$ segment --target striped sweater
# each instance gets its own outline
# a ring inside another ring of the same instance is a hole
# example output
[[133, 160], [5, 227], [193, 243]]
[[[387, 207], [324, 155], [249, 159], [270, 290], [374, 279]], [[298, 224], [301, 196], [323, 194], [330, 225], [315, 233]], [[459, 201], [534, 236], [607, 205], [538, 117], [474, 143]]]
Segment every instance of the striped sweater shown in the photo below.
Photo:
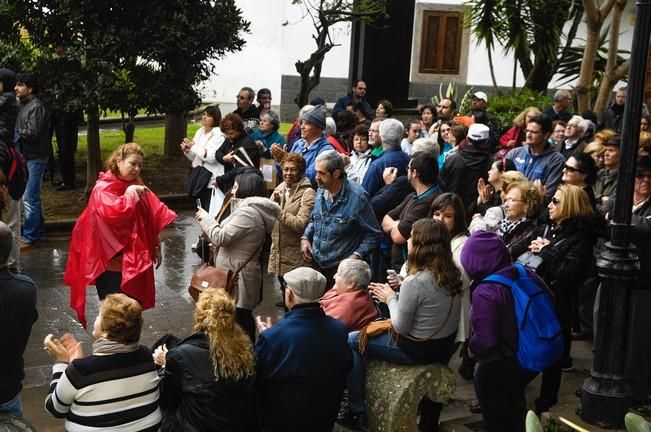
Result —
[[131, 353], [104, 355], [92, 355], [85, 358], [75, 360], [69, 365], [62, 363], [55, 363], [53, 367], [53, 376], [45, 405], [46, 410], [56, 417], [66, 419], [65, 424], [66, 431], [72, 432], [103, 431], [157, 431], [160, 424], [161, 415], [158, 405], [159, 394], [158, 387], [159, 378], [149, 350], [143, 346]]

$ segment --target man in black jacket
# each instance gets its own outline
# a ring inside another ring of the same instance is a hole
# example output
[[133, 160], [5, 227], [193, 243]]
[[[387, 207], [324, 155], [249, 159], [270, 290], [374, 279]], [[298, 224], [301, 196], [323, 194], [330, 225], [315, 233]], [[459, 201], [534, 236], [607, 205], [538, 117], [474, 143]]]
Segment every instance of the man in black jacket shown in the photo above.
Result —
[[36, 307], [36, 289], [32, 280], [26, 276], [13, 274], [8, 271], [7, 264], [12, 244], [12, 235], [7, 225], [0, 221], [0, 339], [3, 345], [3, 353], [0, 357], [0, 412], [6, 412], [22, 417], [22, 406], [20, 395], [24, 373], [24, 362], [23, 355], [33, 324], [38, 319], [38, 313]]
[[467, 210], [476, 200], [478, 195], [476, 186], [479, 178], [483, 178], [487, 183], [487, 175], [492, 163], [490, 156], [487, 151], [487, 145], [490, 135], [490, 131], [489, 127], [483, 124], [476, 123], [470, 126], [467, 136], [467, 143], [463, 149], [456, 152], [446, 159], [440, 174], [444, 190], [458, 194], [461, 198]]
[[616, 91], [614, 103], [611, 105], [604, 111], [602, 119], [601, 129], [609, 129], [614, 130], [617, 134], [621, 134], [623, 120], [624, 108], [626, 97], [626, 87], [621, 87]]
[[40, 195], [42, 178], [47, 166], [50, 153], [49, 114], [46, 108], [37, 96], [39, 88], [35, 75], [31, 73], [23, 73], [17, 75], [15, 91], [20, 101], [15, 129], [18, 137], [18, 147], [27, 161], [29, 177], [26, 189], [23, 198], [25, 212], [24, 217], [23, 234], [21, 250], [26, 250], [36, 247], [44, 234], [44, 219], [42, 211]]

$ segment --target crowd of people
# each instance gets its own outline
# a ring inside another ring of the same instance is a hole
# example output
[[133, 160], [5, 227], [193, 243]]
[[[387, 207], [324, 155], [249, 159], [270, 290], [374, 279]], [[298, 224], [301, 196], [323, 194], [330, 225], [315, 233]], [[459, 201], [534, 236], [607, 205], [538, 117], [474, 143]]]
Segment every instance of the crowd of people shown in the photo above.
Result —
[[[489, 432], [524, 431], [525, 387], [537, 375], [516, 361], [518, 331], [510, 289], [483, 280], [494, 273], [513, 278], [519, 262], [553, 301], [564, 341], [562, 357], [544, 369], [535, 411], [543, 414], [556, 404], [564, 371], [572, 371], [571, 340], [592, 337], [594, 304], [598, 289], [594, 259], [607, 235], [615, 201], [625, 89], [617, 89], [615, 100], [599, 120], [591, 113], [571, 114], [571, 93], [557, 90], [551, 107], [525, 107], [505, 130], [488, 110], [488, 94], [475, 91], [469, 113], [459, 113], [454, 99], [420, 107], [419, 116], [404, 123], [395, 118], [391, 101], [381, 100], [374, 111], [366, 99], [367, 84], [359, 79], [329, 114], [324, 100], [316, 99], [302, 110], [286, 138], [279, 133], [279, 117], [271, 108], [271, 91], [262, 88], [257, 94], [246, 86], [237, 95], [237, 110], [224, 116], [216, 105], [205, 107], [197, 134], [179, 144], [192, 166], [192, 195], [200, 201], [195, 217], [213, 252], [212, 263], [237, 273], [237, 282], [230, 292], [211, 286], [197, 298], [194, 333], [183, 338], [169, 335], [147, 351], [138, 345], [144, 309], [154, 306], [154, 266], [161, 262], [158, 233], [177, 217], [144, 185], [139, 175], [144, 154], [137, 144], [124, 144], [111, 156], [73, 233], [65, 282], [71, 286], [71, 303], [84, 323], [85, 286], [95, 285], [102, 304], [93, 331], [93, 353], [85, 358], [72, 336], [47, 337], [43, 345], [56, 361], [46, 407], [55, 416], [64, 417], [70, 430], [147, 430], [330, 431], [335, 421], [356, 430], [366, 430], [365, 369], [370, 358], [402, 364], [447, 364], [456, 351], [462, 358], [459, 376], [475, 382], [478, 403], [471, 408], [482, 413]], [[644, 115], [631, 214], [642, 271], [633, 288], [640, 290], [651, 266], [651, 160]], [[629, 346], [627, 369], [635, 403], [648, 404], [651, 343], [641, 342]], [[261, 300], [265, 271], [276, 276], [283, 295], [284, 318], [275, 324], [252, 313]], [[438, 431], [442, 405], [424, 396], [419, 405], [419, 431]], [[644, 334], [645, 314], [631, 314], [631, 337]], [[259, 167], [266, 158], [281, 180], [276, 186], [263, 176]], [[20, 383], [0, 397], [0, 409], [19, 398]], [[11, 244], [12, 228], [0, 224], [0, 245]], [[379, 332], [370, 332], [371, 325], [384, 317], [392, 321]], [[11, 248], [0, 251], [0, 264], [11, 267]], [[646, 296], [636, 296], [635, 310], [644, 310]], [[83, 240], [100, 235], [101, 240], [89, 248]]]

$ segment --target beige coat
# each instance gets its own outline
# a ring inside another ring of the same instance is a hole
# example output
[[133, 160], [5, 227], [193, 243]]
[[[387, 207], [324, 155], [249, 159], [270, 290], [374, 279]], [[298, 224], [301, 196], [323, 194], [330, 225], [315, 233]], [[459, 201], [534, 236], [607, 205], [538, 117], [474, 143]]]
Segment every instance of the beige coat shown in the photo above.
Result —
[[232, 293], [237, 307], [249, 310], [254, 309], [261, 300], [262, 270], [258, 259], [266, 234], [271, 233], [274, 223], [280, 214], [280, 207], [270, 199], [259, 197], [252, 197], [241, 200], [228, 218], [224, 219], [221, 223], [208, 219], [201, 220], [200, 224], [202, 229], [219, 249], [215, 264], [235, 271], [241, 266], [253, 255], [253, 257], [239, 274], [238, 286]]
[[290, 271], [306, 264], [302, 258], [300, 248], [300, 239], [309, 220], [315, 202], [315, 192], [311, 187], [311, 183], [307, 177], [303, 177], [297, 184], [293, 185], [290, 192], [289, 199], [285, 198], [286, 183], [282, 183], [275, 189], [274, 193], [278, 192], [281, 197], [280, 206], [282, 210], [281, 214], [274, 226], [272, 234], [272, 244], [268, 268], [268, 272], [281, 276]]

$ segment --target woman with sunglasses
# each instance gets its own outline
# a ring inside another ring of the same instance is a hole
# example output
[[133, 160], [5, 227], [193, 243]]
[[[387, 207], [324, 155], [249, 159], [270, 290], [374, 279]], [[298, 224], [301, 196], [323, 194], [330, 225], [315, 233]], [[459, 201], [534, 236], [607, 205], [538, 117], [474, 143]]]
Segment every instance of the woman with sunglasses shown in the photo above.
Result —
[[559, 361], [543, 372], [540, 395], [535, 404], [537, 413], [546, 412], [557, 402], [562, 370], [568, 371], [574, 369], [570, 355], [571, 305], [575, 290], [584, 283], [590, 272], [593, 246], [597, 237], [599, 219], [594, 216], [594, 211], [587, 194], [582, 187], [570, 184], [564, 184], [559, 186], [548, 206], [549, 212], [549, 223], [537, 227], [528, 248], [532, 252], [542, 258], [543, 263], [536, 270], [553, 292], [556, 298], [556, 309], [562, 329], [565, 346], [564, 354]]
[[594, 209], [596, 203], [596, 199], [594, 193], [593, 186], [597, 178], [597, 168], [594, 159], [586, 153], [577, 153], [569, 157], [566, 162], [563, 169], [562, 182], [565, 184], [569, 184], [577, 186], [581, 188], [587, 193], [590, 202]]

